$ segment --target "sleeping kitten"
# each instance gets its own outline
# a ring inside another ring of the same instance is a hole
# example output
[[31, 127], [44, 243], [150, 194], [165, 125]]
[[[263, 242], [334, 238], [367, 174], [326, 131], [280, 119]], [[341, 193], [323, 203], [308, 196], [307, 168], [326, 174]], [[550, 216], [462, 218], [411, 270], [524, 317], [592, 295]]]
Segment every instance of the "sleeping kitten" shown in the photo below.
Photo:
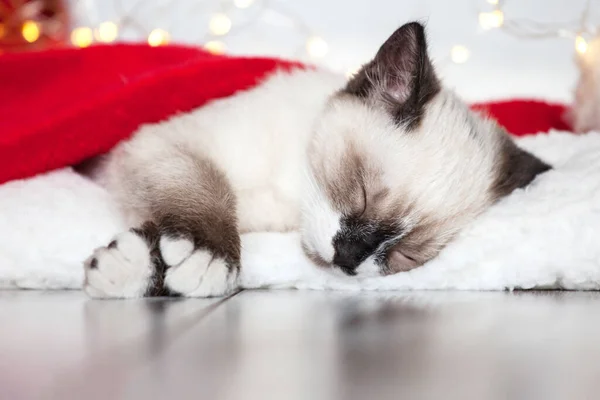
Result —
[[460, 229], [500, 198], [526, 185], [550, 166], [518, 148], [498, 125], [475, 114], [452, 92], [441, 87], [428, 56], [424, 28], [416, 22], [401, 26], [382, 46], [373, 60], [348, 82], [320, 69], [275, 73], [258, 86], [159, 124], [145, 126], [110, 154], [102, 172], [103, 180], [136, 228], [117, 236], [107, 247], [98, 249], [85, 263], [85, 291], [93, 297], [137, 297], [175, 294], [186, 296], [221, 296], [234, 290], [240, 269], [240, 234], [252, 231], [300, 231], [304, 250], [318, 268], [336, 270], [352, 276], [384, 275], [410, 270], [435, 257]]

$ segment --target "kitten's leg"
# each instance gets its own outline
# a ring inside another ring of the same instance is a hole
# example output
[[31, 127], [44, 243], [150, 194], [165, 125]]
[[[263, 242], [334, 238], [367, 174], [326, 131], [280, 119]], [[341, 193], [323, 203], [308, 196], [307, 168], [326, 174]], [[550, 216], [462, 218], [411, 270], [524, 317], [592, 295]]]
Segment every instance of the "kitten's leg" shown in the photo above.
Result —
[[194, 297], [221, 296], [234, 290], [240, 267], [240, 239], [237, 227], [235, 199], [225, 176], [206, 160], [200, 161], [182, 152], [178, 156], [176, 168], [168, 161], [160, 169], [160, 160], [155, 160], [152, 170], [144, 172], [138, 169], [127, 177], [126, 187], [138, 193], [129, 193], [127, 198], [143, 203], [148, 219], [142, 226], [119, 235], [106, 247], [98, 249], [85, 263], [86, 276], [84, 288], [91, 297], [134, 297], [168, 295], [180, 295]]

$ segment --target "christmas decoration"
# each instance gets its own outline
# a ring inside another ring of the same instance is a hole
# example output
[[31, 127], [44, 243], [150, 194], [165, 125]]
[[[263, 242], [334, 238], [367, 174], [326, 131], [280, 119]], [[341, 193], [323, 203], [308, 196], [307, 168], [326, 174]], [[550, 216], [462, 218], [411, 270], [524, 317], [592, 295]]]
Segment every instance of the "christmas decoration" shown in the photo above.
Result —
[[560, 22], [547, 23], [543, 23], [528, 19], [522, 19], [510, 18], [505, 11], [506, 5], [510, 0], [486, 0], [492, 7], [492, 11], [483, 11], [479, 13], [479, 22], [481, 27], [485, 30], [497, 28], [501, 29], [511, 35], [523, 38], [548, 38], [557, 37], [572, 38], [574, 41], [574, 46], [576, 51], [581, 54], [585, 53], [588, 47], [587, 37], [594, 37], [600, 34], [600, 27], [593, 24], [590, 19], [592, 2], [591, 0], [586, 0], [579, 18]]
[[[299, 46], [285, 45], [294, 49], [287, 56], [306, 61], [317, 61], [328, 55], [328, 43], [318, 35], [300, 18], [279, 2], [267, 0], [222, 0], [213, 2], [215, 6], [209, 13], [209, 17], [203, 33], [196, 38], [186, 38], [186, 43], [200, 45], [213, 54], [222, 54], [227, 51], [227, 39], [246, 33], [249, 28], [259, 23], [267, 25], [278, 25], [278, 30], [282, 27], [298, 39]], [[75, 9], [81, 21], [89, 21], [89, 25], [75, 27], [71, 35], [72, 45], [79, 47], [87, 47], [95, 42], [108, 43], [124, 39], [124, 32], [130, 32], [129, 40], [137, 42], [145, 40], [152, 46], [166, 45], [172, 41], [171, 32], [166, 26], [156, 26], [156, 20], [151, 24], [146, 23], [142, 15], [148, 12], [171, 12], [175, 9], [184, 15], [199, 14], [192, 3], [179, 3], [171, 2], [166, 5], [157, 5], [141, 0], [126, 9], [123, 0], [111, 0], [116, 16], [116, 20], [97, 20], [99, 2], [91, 0], [78, 0]]]
[[505, 8], [509, 0], [486, 0], [493, 8], [489, 11], [482, 11], [479, 15], [479, 22], [482, 28], [486, 30], [496, 28], [520, 38], [540, 39], [557, 37], [573, 39], [576, 59], [580, 74], [575, 92], [575, 97], [573, 105], [564, 115], [572, 129], [579, 133], [595, 129], [600, 129], [600, 25], [591, 22], [592, 8], [592, 0], [586, 0], [579, 18], [560, 22], [542, 23], [527, 19], [513, 19], [506, 15]]
[[580, 73], [575, 92], [575, 98], [574, 103], [569, 113], [570, 120], [576, 132], [584, 132], [592, 130], [600, 130], [600, 35], [586, 44], [586, 51], [577, 57], [577, 63]]
[[69, 22], [67, 11], [63, 0], [0, 0], [0, 52], [10, 52], [32, 50], [38, 50], [61, 45], [66, 42]]

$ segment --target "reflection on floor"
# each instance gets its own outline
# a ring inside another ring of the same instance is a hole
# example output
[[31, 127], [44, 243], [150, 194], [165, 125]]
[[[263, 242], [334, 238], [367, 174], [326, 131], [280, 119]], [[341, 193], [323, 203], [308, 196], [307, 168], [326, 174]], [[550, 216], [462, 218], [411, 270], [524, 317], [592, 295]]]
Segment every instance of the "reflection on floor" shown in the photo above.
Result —
[[77, 292], [30, 292], [0, 291], [0, 399], [256, 399], [478, 399], [571, 399], [596, 398], [600, 388], [600, 293], [546, 292], [486, 293], [472, 292], [358, 293], [297, 291], [243, 292], [226, 299], [157, 299], [118, 301], [92, 301]]

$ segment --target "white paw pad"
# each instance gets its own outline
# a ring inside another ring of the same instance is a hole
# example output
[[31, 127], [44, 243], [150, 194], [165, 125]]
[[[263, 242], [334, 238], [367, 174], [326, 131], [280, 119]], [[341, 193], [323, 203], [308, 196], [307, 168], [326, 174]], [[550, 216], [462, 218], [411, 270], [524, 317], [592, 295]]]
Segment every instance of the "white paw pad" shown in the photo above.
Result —
[[212, 253], [206, 250], [197, 250], [177, 266], [172, 267], [167, 270], [165, 278], [165, 286], [171, 290], [189, 297], [202, 297], [221, 296], [231, 292], [234, 286], [235, 277], [235, 273], [229, 273], [228, 267], [224, 260], [213, 257]]
[[85, 262], [85, 272], [84, 291], [90, 296], [96, 298], [125, 298], [142, 297], [149, 285], [154, 270], [148, 246], [144, 240], [133, 232], [125, 232], [116, 236], [114, 240], [106, 247], [98, 248]]

